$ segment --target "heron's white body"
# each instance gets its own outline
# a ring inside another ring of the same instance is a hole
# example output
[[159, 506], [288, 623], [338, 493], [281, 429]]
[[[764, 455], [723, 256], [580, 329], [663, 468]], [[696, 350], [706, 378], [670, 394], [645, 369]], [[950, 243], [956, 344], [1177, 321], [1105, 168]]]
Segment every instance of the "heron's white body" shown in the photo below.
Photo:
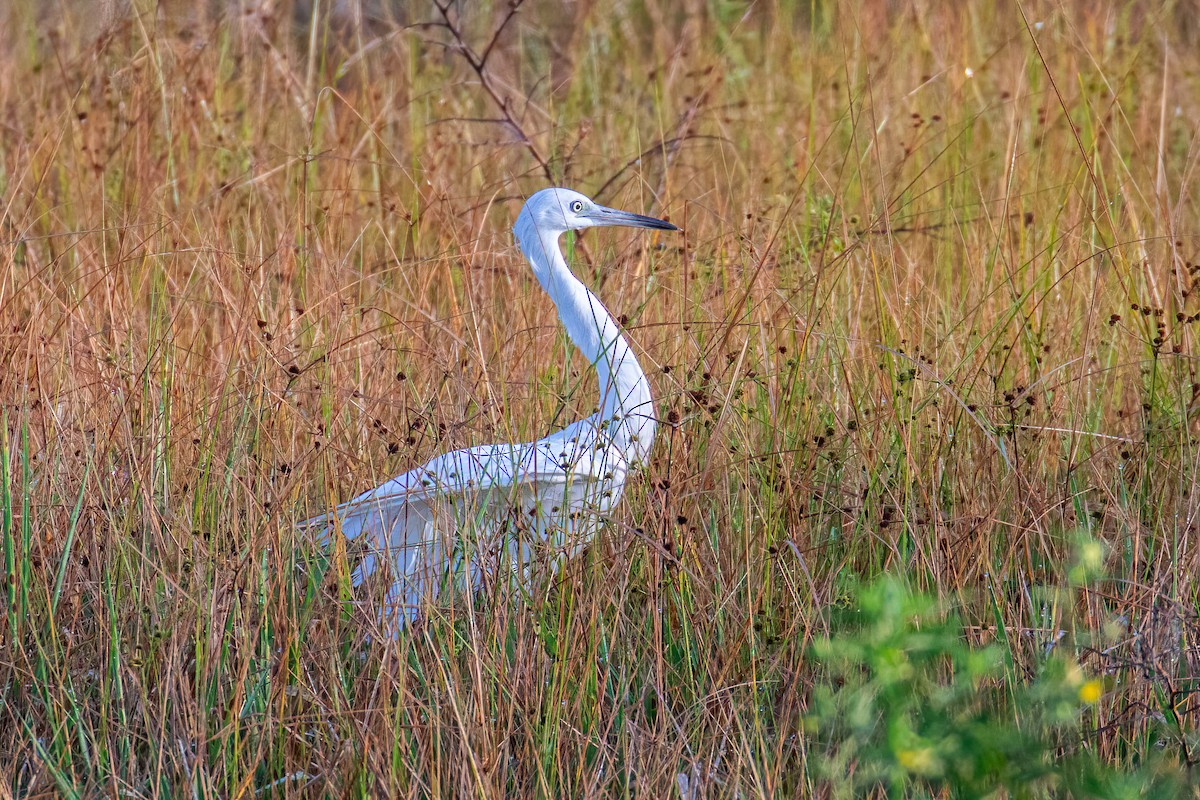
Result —
[[339, 529], [348, 539], [365, 539], [367, 551], [355, 574], [356, 584], [376, 570], [381, 560], [390, 566], [392, 581], [387, 604], [402, 623], [416, 615], [423, 601], [435, 597], [445, 585], [476, 590], [503, 576], [527, 579], [541, 562], [552, 566], [590, 541], [622, 494], [628, 474], [646, 461], [653, 443], [656, 426], [649, 382], [617, 325], [600, 301], [570, 272], [557, 243], [563, 231], [598, 225], [631, 225], [674, 230], [669, 223], [600, 207], [584, 196], [566, 189], [545, 189], [529, 199], [519, 215], [513, 231], [538, 280], [556, 306], [570, 338], [596, 369], [601, 388], [597, 413], [535, 442], [485, 445], [446, 453], [304, 524], [320, 526], [332, 537]]

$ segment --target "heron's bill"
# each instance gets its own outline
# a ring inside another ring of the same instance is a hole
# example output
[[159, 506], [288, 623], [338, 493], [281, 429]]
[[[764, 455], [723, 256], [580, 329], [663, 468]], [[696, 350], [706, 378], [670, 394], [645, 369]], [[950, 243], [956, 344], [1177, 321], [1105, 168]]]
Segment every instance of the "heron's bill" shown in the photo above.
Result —
[[645, 228], [661, 230], [680, 230], [677, 226], [665, 220], [629, 212], [603, 207], [598, 207], [586, 216], [597, 226], [621, 226]]

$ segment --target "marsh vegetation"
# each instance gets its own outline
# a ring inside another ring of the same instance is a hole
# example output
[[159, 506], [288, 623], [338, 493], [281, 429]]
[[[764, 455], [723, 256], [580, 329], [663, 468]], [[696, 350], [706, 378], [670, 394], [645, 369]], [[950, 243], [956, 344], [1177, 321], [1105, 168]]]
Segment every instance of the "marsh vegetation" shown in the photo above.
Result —
[[[1197, 165], [1200, 41], [1195, 2], [1065, 3], [462, 3], [390, 15], [386, 6], [250, 4], [181, 13], [136, 0], [99, 21], [90, 5], [13, 3], [0, 12], [0, 525], [4, 561], [0, 635], [0, 773], [15, 796], [841, 796], [973, 792], [967, 757], [1012, 790], [982, 734], [942, 749], [942, 733], [1009, 729], [1007, 757], [1030, 765], [1083, 764], [1068, 775], [1029, 774], [1029, 791], [1132, 796], [1166, 774], [1181, 786], [1197, 755], [1200, 417]], [[606, 204], [669, 218], [686, 232], [671, 239], [594, 230], [568, 243], [575, 271], [620, 318], [653, 382], [662, 429], [650, 462], [599, 540], [520, 603], [496, 596], [432, 619], [396, 640], [368, 640], [342, 567], [296, 533], [295, 523], [454, 446], [534, 438], [591, 412], [598, 391], [510, 239], [522, 198], [547, 185], [569, 185]]]

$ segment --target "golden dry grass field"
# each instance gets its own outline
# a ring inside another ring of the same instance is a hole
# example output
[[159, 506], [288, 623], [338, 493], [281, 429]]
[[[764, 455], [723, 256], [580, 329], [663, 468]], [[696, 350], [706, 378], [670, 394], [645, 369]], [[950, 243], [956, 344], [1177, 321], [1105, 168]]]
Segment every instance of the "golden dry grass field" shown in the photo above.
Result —
[[[891, 573], [961, 617], [966, 646], [999, 645], [1009, 688], [1033, 678], [1044, 658], [1066, 656], [1103, 681], [1068, 748], [1130, 770], [1153, 751], [1184, 770], [1199, 756], [1200, 444], [1200, 207], [1200, 6], [1186, 2], [736, 2], [725, 0], [420, 4], [250, 3], [211, 6], [28, 1], [0, 6], [0, 531], [4, 557], [0, 636], [0, 796], [213, 797], [299, 796], [730, 797], [847, 796], [817, 763], [805, 720], [819, 675], [810, 653], [863, 582]], [[575, 271], [620, 318], [654, 386], [662, 429], [650, 461], [595, 544], [531, 596], [416, 625], [394, 640], [371, 639], [344, 575], [294, 524], [454, 446], [534, 438], [591, 411], [598, 388], [515, 246], [510, 230], [524, 197], [547, 185], [568, 185], [615, 207], [671, 218], [683, 235], [594, 230], [567, 242]], [[1081, 558], [1102, 578], [1078, 580]]]

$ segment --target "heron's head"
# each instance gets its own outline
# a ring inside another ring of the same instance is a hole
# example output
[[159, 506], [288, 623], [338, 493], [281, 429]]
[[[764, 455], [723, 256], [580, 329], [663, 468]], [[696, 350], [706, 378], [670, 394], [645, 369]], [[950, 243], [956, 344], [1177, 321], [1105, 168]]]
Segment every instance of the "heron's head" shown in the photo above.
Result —
[[679, 230], [676, 226], [664, 220], [609, 208], [596, 203], [584, 195], [566, 188], [548, 188], [538, 192], [528, 199], [519, 215], [515, 228], [519, 238], [524, 230], [531, 228], [543, 235], [549, 233], [557, 236], [566, 231], [601, 226], [622, 226], [669, 230]]

